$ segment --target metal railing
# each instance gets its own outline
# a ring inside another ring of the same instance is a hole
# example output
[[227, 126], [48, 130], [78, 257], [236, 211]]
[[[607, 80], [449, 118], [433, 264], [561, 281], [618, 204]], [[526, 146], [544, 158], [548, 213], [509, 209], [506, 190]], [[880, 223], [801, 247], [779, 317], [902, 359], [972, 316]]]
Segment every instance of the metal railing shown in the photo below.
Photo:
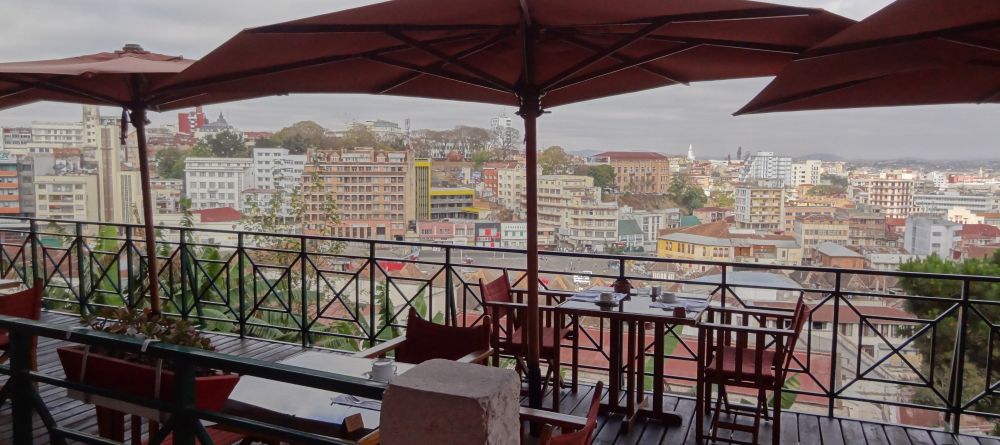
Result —
[[[928, 413], [941, 417], [918, 426], [944, 426], [954, 431], [996, 421], [1000, 416], [993, 403], [1000, 382], [1000, 367], [993, 349], [1000, 348], [1000, 277], [679, 260], [661, 258], [545, 251], [539, 255], [546, 304], [556, 304], [568, 295], [575, 275], [585, 275], [594, 283], [628, 279], [636, 288], [656, 284], [707, 295], [720, 305], [772, 305], [804, 296], [810, 307], [810, 320], [796, 350], [794, 376], [797, 384], [787, 388], [795, 410], [845, 417], [854, 416], [904, 423], [903, 414]], [[199, 321], [203, 329], [353, 352], [401, 334], [409, 307], [425, 318], [452, 325], [474, 325], [482, 320], [478, 278], [493, 279], [506, 269], [515, 279], [514, 287], [524, 289], [524, 250], [177, 227], [161, 227], [158, 246], [162, 266], [157, 275], [166, 314]], [[23, 226], [1, 228], [0, 277], [29, 280], [36, 272], [46, 283], [45, 302], [48, 310], [82, 312], [117, 306], [144, 307], [146, 303], [142, 226], [76, 221], [0, 218]], [[664, 369], [646, 369], [647, 376], [660, 371], [667, 378], [669, 392], [693, 394], [695, 350], [692, 333], [675, 326], [665, 326]], [[578, 344], [587, 378], [602, 378], [608, 374], [609, 339], [604, 319], [584, 320]], [[925, 294], [908, 294], [904, 288], [931, 289]], [[765, 280], [747, 278], [746, 272], [756, 272]], [[654, 342], [649, 341], [645, 354], [652, 356]]]

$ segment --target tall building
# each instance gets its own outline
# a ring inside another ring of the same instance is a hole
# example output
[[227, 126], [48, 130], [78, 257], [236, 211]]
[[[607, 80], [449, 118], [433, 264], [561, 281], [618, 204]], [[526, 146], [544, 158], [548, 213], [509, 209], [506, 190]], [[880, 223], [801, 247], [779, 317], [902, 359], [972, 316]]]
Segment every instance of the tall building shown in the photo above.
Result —
[[253, 180], [249, 188], [242, 190], [241, 206], [243, 213], [251, 213], [254, 206], [269, 212], [273, 211], [282, 218], [295, 218], [292, 197], [297, 192], [301, 192], [302, 178], [306, 159], [305, 155], [290, 154], [288, 150], [283, 148], [255, 148], [252, 153], [253, 164], [251, 168]]
[[[552, 228], [556, 239], [550, 241], [554, 245], [561, 245], [579, 250], [589, 250], [602, 251], [606, 245], [617, 242], [618, 214], [618, 207], [616, 202], [602, 202], [601, 190], [593, 185], [593, 178], [586, 176], [562, 175], [543, 175], [538, 178], [538, 223], [540, 227]], [[549, 240], [543, 241], [540, 236], [539, 244], [549, 245]], [[522, 212], [526, 203], [521, 201]]]
[[914, 211], [914, 180], [912, 172], [890, 171], [876, 174], [853, 176], [849, 179], [851, 196], [860, 203], [881, 207], [887, 218], [904, 218]]
[[817, 185], [821, 183], [822, 162], [818, 160], [807, 160], [800, 162], [796, 162], [792, 164], [792, 173], [791, 186], [796, 187], [803, 185]]
[[422, 158], [414, 161], [413, 189], [415, 206], [415, 220], [422, 221], [432, 220], [431, 215], [431, 183], [432, 179], [430, 159]]
[[[431, 220], [457, 219], [476, 219], [478, 216], [478, 212], [473, 211], [475, 198], [475, 190], [467, 188], [431, 188], [430, 193], [429, 208], [425, 210], [429, 212]], [[425, 209], [417, 208], [417, 214], [424, 213]]]
[[804, 256], [812, 256], [812, 250], [821, 244], [830, 243], [845, 246], [849, 244], [850, 236], [850, 220], [846, 215], [838, 213], [833, 215], [817, 214], [806, 216], [796, 221], [794, 232], [795, 239], [804, 250]]
[[734, 217], [738, 228], [745, 229], [750, 229], [759, 233], [781, 231], [784, 218], [784, 189], [781, 184], [780, 180], [758, 180], [756, 181], [739, 183], [735, 185], [734, 202]]
[[894, 234], [890, 234], [888, 228], [885, 216], [881, 208], [862, 206], [855, 209], [848, 210], [848, 214], [850, 222], [850, 246], [865, 247], [878, 247], [885, 246], [896, 243], [898, 236]]
[[591, 157], [587, 160], [593, 164], [607, 164], [613, 168], [615, 175], [615, 185], [620, 192], [661, 194], [666, 192], [669, 186], [670, 164], [669, 158], [659, 153], [652, 152], [612, 151], [598, 154]]
[[32, 131], [30, 127], [4, 127], [2, 130], [2, 139], [0, 139], [0, 146], [5, 149], [16, 148], [30, 144], [32, 141]]
[[100, 208], [99, 213], [102, 221], [121, 223], [136, 223], [141, 222], [136, 216], [138, 210], [142, 207], [140, 181], [137, 171], [122, 170], [124, 150], [120, 142], [120, 127], [99, 124], [89, 128], [88, 135], [93, 131], [97, 164], [98, 197], [96, 201]]
[[904, 242], [904, 248], [908, 253], [920, 256], [928, 256], [935, 253], [942, 258], [949, 258], [953, 250], [959, 247], [961, 242], [962, 225], [942, 219], [933, 215], [922, 215], [914, 214], [906, 219]]
[[497, 194], [499, 204], [509, 210], [516, 213], [518, 217], [524, 218], [522, 203], [526, 187], [526, 168], [524, 164], [518, 164], [509, 168], [497, 168]]
[[[407, 216], [414, 214], [412, 201], [408, 203], [410, 177], [413, 173], [406, 152], [381, 151], [369, 147], [337, 150], [321, 150], [311, 149], [308, 153], [303, 179], [303, 192], [305, 212], [304, 227], [307, 233], [316, 233], [328, 227], [326, 219], [326, 204], [331, 203], [336, 205], [336, 211], [341, 220], [340, 224], [330, 228], [334, 236], [370, 239], [402, 239], [405, 234], [408, 221]], [[313, 183], [314, 172], [318, 184]]]
[[741, 181], [764, 180], [773, 180], [780, 181], [780, 186], [786, 186], [791, 184], [792, 180], [792, 161], [790, 157], [778, 156], [773, 152], [759, 151], [750, 156], [746, 162], [744, 171], [741, 177]]
[[53, 147], [83, 147], [85, 142], [83, 123], [79, 122], [50, 122], [36, 121], [31, 123], [32, 139], [32, 143], [47, 145]]
[[18, 164], [18, 158], [7, 151], [0, 151], [0, 215], [9, 216], [16, 216], [21, 213], [20, 200], [20, 190]]
[[242, 208], [241, 192], [253, 184], [253, 158], [209, 158], [187, 157], [185, 161], [185, 194], [191, 201], [192, 209], [200, 209], [229, 207], [237, 210]]
[[36, 218], [51, 219], [89, 221], [99, 220], [99, 216], [97, 199], [98, 195], [97, 177], [92, 175], [43, 175], [34, 177], [36, 204]]
[[203, 111], [201, 106], [197, 106], [193, 112], [184, 112], [178, 114], [178, 122], [177, 129], [179, 133], [192, 135], [204, 125], [208, 123], [206, 116]]

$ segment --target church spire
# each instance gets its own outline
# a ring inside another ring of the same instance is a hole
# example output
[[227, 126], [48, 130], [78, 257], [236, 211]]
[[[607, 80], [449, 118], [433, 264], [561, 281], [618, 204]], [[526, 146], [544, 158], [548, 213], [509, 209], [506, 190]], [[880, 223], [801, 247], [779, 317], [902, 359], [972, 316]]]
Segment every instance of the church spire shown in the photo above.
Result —
[[689, 147], [687, 157], [689, 161], [694, 161], [695, 159], [694, 151], [693, 149], [693, 145], [692, 143]]

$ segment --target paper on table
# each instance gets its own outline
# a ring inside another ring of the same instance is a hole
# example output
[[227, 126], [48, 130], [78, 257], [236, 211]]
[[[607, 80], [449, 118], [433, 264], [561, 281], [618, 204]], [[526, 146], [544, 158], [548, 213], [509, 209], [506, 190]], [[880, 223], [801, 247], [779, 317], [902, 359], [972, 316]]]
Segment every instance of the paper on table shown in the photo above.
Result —
[[651, 302], [649, 307], [653, 308], [672, 309], [678, 307], [684, 307], [687, 312], [696, 312], [704, 310], [708, 305], [708, 300], [679, 298], [674, 302], [670, 303], [659, 301]]
[[358, 407], [376, 411], [381, 410], [381, 401], [362, 398], [350, 395], [342, 394], [333, 398], [331, 405], [335, 404]]
[[[600, 297], [601, 291], [589, 290], [574, 294], [570, 298], [570, 300], [574, 301], [597, 302]], [[616, 303], [620, 302], [625, 299], [627, 295], [623, 293], [613, 293], [613, 301]]]

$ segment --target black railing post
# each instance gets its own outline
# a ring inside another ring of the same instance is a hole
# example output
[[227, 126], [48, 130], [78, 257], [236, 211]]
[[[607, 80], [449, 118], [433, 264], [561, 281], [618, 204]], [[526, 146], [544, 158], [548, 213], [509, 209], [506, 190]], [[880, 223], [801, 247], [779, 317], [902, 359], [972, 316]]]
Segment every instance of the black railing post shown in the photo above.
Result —
[[137, 308], [142, 299], [136, 296], [133, 292], [137, 287], [133, 281], [134, 274], [133, 263], [133, 249], [132, 228], [128, 225], [124, 225], [123, 227], [125, 238], [126, 266], [126, 273], [127, 285], [123, 289], [128, 291], [128, 306], [132, 309]]
[[375, 276], [378, 268], [376, 261], [376, 249], [374, 241], [369, 241], [369, 267], [370, 271], [369, 276], [369, 298], [370, 302], [369, 307], [369, 346], [374, 346], [376, 342], [378, 329], [376, 325], [377, 304], [376, 293]]
[[174, 362], [175, 368], [175, 410], [172, 417], [173, 427], [173, 443], [177, 445], [195, 445], [196, 432], [198, 419], [190, 415], [196, 406], [195, 366], [186, 359], [179, 359]]
[[[828, 417], [833, 417], [835, 408], [835, 400], [837, 393], [837, 384], [839, 372], [838, 350], [839, 336], [839, 313], [841, 292], [842, 274], [839, 272], [835, 272], [835, 287], [833, 295], [833, 305], [834, 309], [832, 326], [831, 365], [829, 384], [828, 405]], [[862, 328], [863, 323], [859, 323], [859, 328]]]
[[13, 431], [13, 444], [33, 444], [32, 392], [35, 388], [30, 379], [31, 363], [31, 336], [22, 330], [15, 329], [9, 332], [10, 376], [7, 385], [10, 391]]
[[307, 250], [306, 245], [307, 241], [304, 236], [300, 238], [300, 252], [299, 256], [300, 268], [300, 290], [301, 320], [300, 318], [301, 340], [302, 347], [306, 347], [310, 344], [309, 333], [308, 312], [307, 279]]
[[[445, 316], [446, 322], [450, 322], [452, 326], [457, 326], [457, 309], [455, 303], [454, 296], [451, 260], [451, 249], [449, 246], [445, 246], [445, 295], [446, 299], [445, 308]], [[429, 302], [433, 300], [433, 293], [431, 293]], [[427, 316], [433, 317], [432, 313]]]
[[970, 306], [970, 294], [971, 282], [967, 277], [962, 280], [962, 287], [958, 331], [957, 329], [956, 347], [953, 358], [953, 373], [952, 412], [952, 432], [956, 434], [960, 431], [964, 383], [964, 370], [967, 328]]
[[728, 268], [725, 264], [721, 266], [720, 279], [721, 305], [722, 307], [726, 307], [727, 303], [727, 291], [728, 287], [727, 282], [727, 272]]
[[[31, 260], [31, 269], [32, 267], [31, 282], [32, 282], [36, 279], [45, 277], [44, 270], [40, 267], [45, 261], [40, 261], [38, 233], [37, 221], [34, 218], [29, 221]], [[30, 285], [30, 282], [25, 284]]]
[[89, 310], [89, 295], [86, 289], [87, 279], [86, 274], [86, 270], [84, 262], [85, 257], [83, 249], [85, 243], [82, 232], [82, 223], [76, 222], [74, 225], [75, 238], [74, 245], [76, 249], [77, 270], [78, 290], [78, 302], [80, 306], [80, 314], [87, 314]]
[[237, 245], [238, 281], [238, 325], [240, 338], [245, 338], [246, 334], [246, 314], [245, 301], [246, 297], [245, 266], [244, 237], [244, 232], [239, 232], [237, 236]]
[[[174, 299], [179, 298], [179, 305], [175, 300], [175, 304], [178, 308], [182, 319], [187, 319], [187, 299], [189, 292], [193, 299], [195, 290], [192, 282], [190, 282], [192, 273], [188, 270], [190, 261], [187, 243], [187, 229], [183, 228], [179, 232], [179, 251], [181, 263], [180, 272], [181, 291], [179, 295], [174, 295]], [[156, 273], [150, 270], [151, 286], [154, 285]]]

